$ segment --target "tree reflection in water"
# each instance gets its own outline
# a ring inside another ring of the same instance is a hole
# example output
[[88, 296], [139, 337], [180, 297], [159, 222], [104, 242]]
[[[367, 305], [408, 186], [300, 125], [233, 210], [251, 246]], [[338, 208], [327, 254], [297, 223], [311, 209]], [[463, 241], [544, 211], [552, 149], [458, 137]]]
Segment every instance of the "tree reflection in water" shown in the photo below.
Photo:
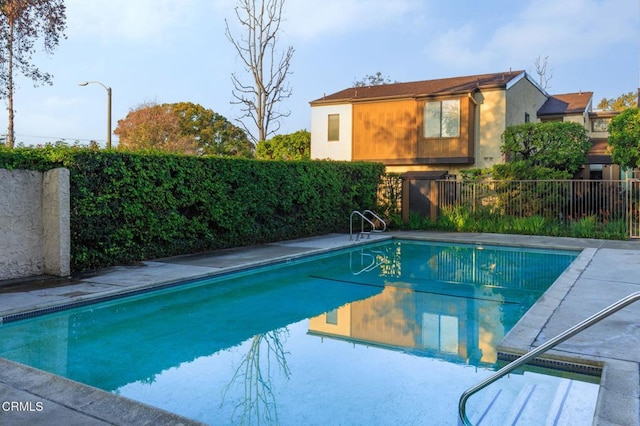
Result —
[[266, 333], [255, 335], [251, 340], [250, 349], [236, 369], [231, 381], [224, 389], [222, 399], [221, 406], [224, 404], [229, 392], [233, 388], [243, 388], [244, 394], [233, 409], [232, 419], [239, 415], [238, 424], [259, 424], [263, 422], [267, 424], [278, 424], [278, 417], [274, 390], [273, 376], [279, 372], [288, 380], [291, 373], [285, 357], [287, 353], [284, 349], [284, 344], [289, 334], [288, 328], [281, 328]]

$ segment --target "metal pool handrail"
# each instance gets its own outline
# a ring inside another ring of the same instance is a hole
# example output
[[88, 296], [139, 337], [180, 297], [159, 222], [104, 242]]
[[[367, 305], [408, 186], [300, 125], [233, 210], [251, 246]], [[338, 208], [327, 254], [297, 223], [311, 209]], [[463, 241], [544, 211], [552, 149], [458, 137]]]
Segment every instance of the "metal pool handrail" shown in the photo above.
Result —
[[[361, 228], [356, 239], [357, 241], [361, 235], [366, 233], [369, 238], [371, 232], [384, 232], [386, 229], [386, 222], [376, 214], [370, 210], [364, 210], [364, 212], [360, 212], [354, 209], [350, 216], [350, 242], [353, 238], [353, 219], [354, 215], [361, 217]], [[377, 229], [375, 224], [372, 219], [376, 219], [383, 224], [383, 229]], [[371, 227], [371, 231], [365, 232], [364, 229], [366, 221]], [[370, 219], [365, 216], [369, 214], [374, 218]]]
[[382, 225], [382, 229], [380, 230], [376, 229], [375, 225], [373, 231], [374, 232], [382, 232], [386, 231], [386, 223], [382, 218], [372, 211], [370, 210], [364, 210], [363, 215], [369, 214], [379, 221]]
[[459, 401], [459, 418], [463, 425], [472, 425], [466, 415], [466, 402], [472, 395], [511, 372], [517, 368], [527, 363], [539, 355], [545, 352], [587, 328], [640, 299], [640, 291], [631, 294], [623, 298], [563, 332], [545, 343], [523, 355], [505, 366], [492, 375], [481, 382], [463, 392]]

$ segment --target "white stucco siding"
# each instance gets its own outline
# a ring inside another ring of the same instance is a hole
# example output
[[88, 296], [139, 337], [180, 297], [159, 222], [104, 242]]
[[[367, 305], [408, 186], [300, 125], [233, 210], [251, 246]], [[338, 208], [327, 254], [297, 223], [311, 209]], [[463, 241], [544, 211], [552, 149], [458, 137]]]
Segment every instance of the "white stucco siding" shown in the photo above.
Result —
[[563, 118], [563, 122], [568, 122], [577, 123], [583, 126], [589, 130], [587, 127], [588, 123], [588, 122], [587, 118], [585, 114], [576, 114], [574, 115], [565, 115]]
[[476, 139], [477, 143], [475, 149], [475, 163], [473, 167], [480, 168], [490, 168], [495, 164], [503, 161], [503, 156], [500, 149], [501, 145], [501, 136], [506, 127], [506, 94], [504, 90], [488, 90], [474, 97], [479, 100], [478, 110], [479, 134]]
[[[352, 104], [338, 104], [340, 105], [311, 106], [311, 144], [310, 151], [311, 159], [329, 159], [341, 161], [352, 161]], [[339, 114], [339, 141], [328, 141], [328, 116], [331, 114]]]
[[70, 275], [70, 189], [68, 169], [55, 169], [44, 172], [25, 170], [11, 170], [0, 169], [0, 280], [20, 278], [45, 274], [64, 276]]
[[506, 126], [518, 125], [525, 122], [525, 114], [529, 115], [530, 122], [537, 122], [537, 112], [548, 99], [547, 95], [535, 84], [527, 78], [522, 78], [507, 89], [506, 106]]

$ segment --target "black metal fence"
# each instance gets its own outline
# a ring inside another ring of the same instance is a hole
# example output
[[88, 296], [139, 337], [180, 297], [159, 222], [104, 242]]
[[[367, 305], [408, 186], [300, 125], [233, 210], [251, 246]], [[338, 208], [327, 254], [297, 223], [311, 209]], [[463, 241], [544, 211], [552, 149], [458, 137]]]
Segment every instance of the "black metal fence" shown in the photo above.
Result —
[[438, 184], [438, 208], [447, 208], [463, 206], [473, 210], [484, 207], [493, 213], [517, 217], [540, 216], [561, 223], [568, 223], [586, 218], [591, 218], [600, 224], [615, 221], [623, 221], [628, 224], [629, 238], [640, 238], [640, 180], [568, 180], [466, 181], [440, 180]]

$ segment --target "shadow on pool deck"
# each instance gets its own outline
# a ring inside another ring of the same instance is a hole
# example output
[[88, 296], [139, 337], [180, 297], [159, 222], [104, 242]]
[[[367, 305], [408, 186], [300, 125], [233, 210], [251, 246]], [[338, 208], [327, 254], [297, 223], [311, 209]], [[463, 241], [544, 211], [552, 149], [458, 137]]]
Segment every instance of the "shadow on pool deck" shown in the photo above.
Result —
[[[498, 349], [504, 354], [521, 354], [541, 344], [614, 302], [640, 289], [640, 241], [621, 241], [487, 234], [424, 232], [395, 232], [373, 235], [369, 238], [351, 242], [348, 235], [334, 234], [311, 238], [148, 261], [134, 265], [113, 267], [67, 279], [44, 277], [28, 280], [0, 281], [0, 323], [41, 311], [46, 312], [66, 306], [75, 306], [170, 285], [180, 282], [319, 253], [382, 239], [399, 238], [559, 249], [582, 250], [580, 255], [505, 338]], [[36, 426], [63, 423], [67, 425], [190, 425], [198, 422], [57, 376], [0, 358], [0, 424]], [[602, 368], [602, 378], [594, 425], [640, 425], [640, 302], [626, 308], [561, 344], [547, 353], [546, 357], [561, 362]], [[11, 402], [24, 403], [19, 407]]]

